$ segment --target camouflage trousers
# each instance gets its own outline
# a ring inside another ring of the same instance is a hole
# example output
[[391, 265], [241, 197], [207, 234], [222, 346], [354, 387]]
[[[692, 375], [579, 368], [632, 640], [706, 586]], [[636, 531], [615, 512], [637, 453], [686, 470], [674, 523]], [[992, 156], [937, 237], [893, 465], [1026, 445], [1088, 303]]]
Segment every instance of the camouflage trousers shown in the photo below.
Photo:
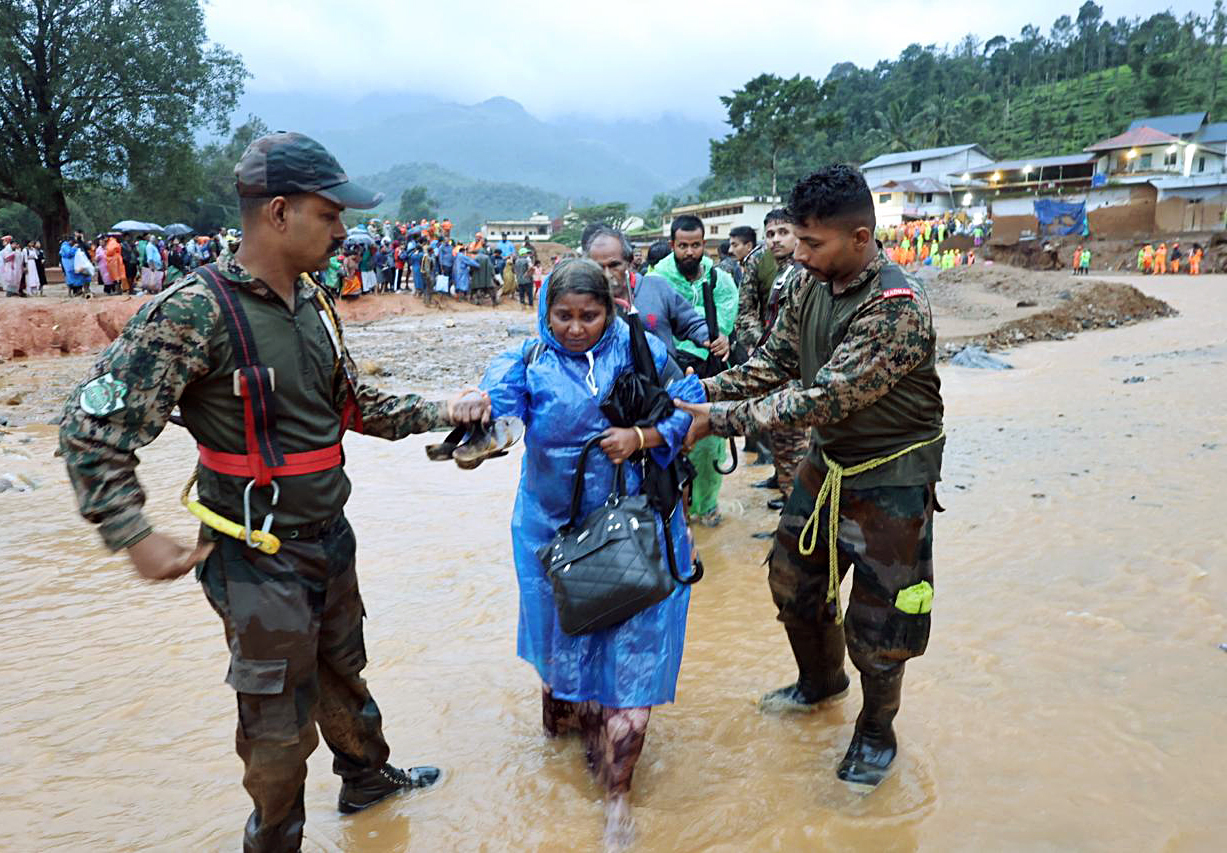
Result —
[[780, 429], [768, 433], [777, 480], [785, 498], [791, 495], [794, 479], [801, 461], [806, 456], [809, 446], [809, 429]]
[[317, 725], [334, 756], [333, 771], [345, 779], [384, 765], [389, 755], [377, 706], [360, 674], [367, 662], [362, 627], [364, 613], [355, 570], [356, 540], [350, 524], [342, 517], [312, 540], [284, 540], [278, 553], [269, 556], [223, 536], [198, 574], [207, 598], [222, 619], [232, 658], [226, 680], [237, 693], [236, 749], [245, 766], [244, 785], [255, 805], [246, 827], [244, 851], [299, 851], [305, 818], [304, 791], [308, 757], [318, 744]]
[[821, 510], [818, 543], [810, 557], [800, 554], [799, 537], [813, 509], [827, 471], [809, 455], [800, 464], [792, 493], [787, 500], [769, 558], [769, 585], [804, 678], [815, 684], [830, 683], [842, 668], [844, 639], [850, 658], [861, 674], [887, 675], [899, 670], [907, 659], [924, 654], [929, 636], [931, 613], [907, 613], [894, 606], [900, 591], [925, 581], [933, 583], [932, 541], [935, 485], [843, 489], [837, 547], [841, 582], [851, 566], [853, 583], [842, 629], [836, 625], [836, 603], [826, 601], [830, 577], [827, 535], [830, 505]]

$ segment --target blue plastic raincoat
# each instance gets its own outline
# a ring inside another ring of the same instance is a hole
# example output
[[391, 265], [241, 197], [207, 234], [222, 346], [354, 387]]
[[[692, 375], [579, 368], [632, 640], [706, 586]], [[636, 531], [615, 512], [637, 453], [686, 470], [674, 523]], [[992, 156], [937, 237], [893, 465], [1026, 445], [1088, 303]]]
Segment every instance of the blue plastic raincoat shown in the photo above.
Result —
[[[679, 584], [669, 598], [604, 631], [571, 638], [558, 627], [553, 591], [535, 551], [552, 540], [568, 517], [571, 492], [580, 451], [585, 442], [611, 425], [598, 408], [618, 376], [632, 368], [629, 327], [620, 318], [611, 323], [598, 343], [586, 353], [571, 353], [549, 331], [544, 294], [538, 305], [540, 339], [546, 346], [528, 366], [524, 363], [536, 340], [496, 357], [481, 383], [491, 398], [493, 417], [512, 415], [522, 418], [526, 427], [521, 477], [511, 524], [514, 557], [520, 594], [517, 654], [533, 665], [556, 698], [574, 701], [595, 700], [610, 708], [650, 706], [673, 701], [682, 654], [690, 588]], [[581, 519], [605, 501], [614, 485], [614, 467], [596, 447], [589, 453], [581, 509]], [[656, 426], [666, 444], [650, 451], [661, 464], [668, 464], [679, 451], [692, 418], [678, 409]], [[683, 511], [678, 507], [672, 515], [669, 535], [681, 576], [690, 573], [691, 557]], [[702, 385], [691, 375], [675, 382], [668, 388], [674, 397], [695, 402], [705, 401]], [[638, 493], [643, 476], [640, 464], [625, 464], [628, 495]], [[667, 350], [654, 335], [646, 336], [659, 370], [663, 370]], [[665, 548], [664, 526], [656, 523]]]

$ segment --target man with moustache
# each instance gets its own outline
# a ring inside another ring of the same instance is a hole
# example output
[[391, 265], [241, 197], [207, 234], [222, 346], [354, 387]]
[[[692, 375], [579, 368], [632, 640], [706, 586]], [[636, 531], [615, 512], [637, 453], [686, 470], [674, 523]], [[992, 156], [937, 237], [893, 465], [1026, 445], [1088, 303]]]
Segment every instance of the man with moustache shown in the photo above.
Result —
[[[244, 851], [298, 851], [303, 834], [306, 760], [318, 743], [317, 724], [334, 756], [333, 769], [343, 779], [338, 804], [343, 813], [361, 810], [398, 791], [428, 787], [440, 776], [434, 767], [392, 767], [378, 707], [360, 674], [367, 662], [355, 561], [355, 536], [342, 511], [351, 490], [339, 441], [347, 428], [392, 440], [449, 425], [453, 404], [385, 393], [359, 383], [330, 299], [307, 275], [325, 266], [347, 235], [340, 215], [345, 208], [371, 209], [383, 197], [353, 184], [322, 145], [300, 134], [277, 132], [253, 141], [235, 168], [244, 238], [236, 251], [198, 269], [142, 307], [66, 403], [59, 442], [81, 510], [112, 550], [124, 549], [141, 578], [172, 580], [194, 568], [208, 600], [223, 622], [231, 657], [226, 680], [237, 693], [237, 751], [245, 766], [244, 784], [255, 805], [245, 827]], [[135, 476], [136, 450], [157, 438], [177, 405], [201, 453], [197, 470], [199, 503], [225, 519], [241, 519], [244, 527], [234, 539], [203, 525], [196, 548], [186, 548], [153, 528], [141, 510], [146, 498]]]
[[[898, 750], [892, 724], [899, 708], [905, 661], [926, 651], [933, 593], [932, 524], [944, 442], [943, 413], [930, 304], [920, 282], [886, 259], [873, 238], [875, 221], [871, 195], [862, 175], [851, 166], [834, 165], [810, 175], [794, 187], [788, 207], [797, 241], [793, 257], [809, 273], [782, 297], [776, 326], [748, 362], [703, 381], [711, 404], [675, 403], [695, 416], [687, 442], [759, 429], [812, 428], [813, 443], [798, 472], [769, 556], [769, 584], [799, 668], [797, 682], [763, 696], [763, 709], [808, 710], [846, 690], [849, 682], [843, 668], [844, 644], [860, 674], [864, 702], [838, 776], [851, 784], [876, 785], [883, 779]], [[846, 619], [840, 609], [839, 585], [850, 566], [854, 577]]]

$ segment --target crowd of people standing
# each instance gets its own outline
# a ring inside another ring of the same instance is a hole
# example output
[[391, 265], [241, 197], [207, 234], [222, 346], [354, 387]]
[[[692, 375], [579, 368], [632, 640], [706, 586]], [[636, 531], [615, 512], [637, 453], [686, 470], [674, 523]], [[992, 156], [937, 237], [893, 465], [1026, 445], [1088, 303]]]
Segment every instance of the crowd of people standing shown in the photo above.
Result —
[[[1148, 243], [1139, 249], [1137, 257], [1137, 270], [1145, 274], [1159, 275], [1180, 273], [1182, 262], [1186, 259], [1178, 241], [1169, 246], [1164, 242], [1160, 242], [1157, 247], [1152, 243]], [[1188, 253], [1185, 271], [1190, 275], [1201, 275], [1201, 265], [1204, 259], [1204, 248], [1198, 243], [1194, 243], [1192, 250]]]
[[[224, 248], [236, 246], [239, 235], [233, 230], [222, 230], [213, 235], [165, 237], [152, 233], [108, 232], [89, 239], [79, 230], [61, 240], [55, 262], [61, 268], [69, 297], [91, 298], [95, 295], [156, 294], [196, 268], [219, 257]], [[21, 297], [47, 294], [47, 260], [39, 240], [29, 240], [23, 246], [6, 234], [0, 248], [0, 281], [7, 296]]]
[[502, 299], [517, 297], [526, 311], [532, 308], [543, 280], [560, 257], [552, 256], [547, 267], [530, 241], [526, 239], [518, 246], [504, 234], [499, 242], [490, 242], [480, 233], [469, 243], [453, 238], [449, 219], [408, 223], [373, 220], [364, 228], [354, 230], [330, 260], [320, 279], [324, 286], [343, 299], [355, 299], [370, 293], [410, 292], [432, 305], [444, 296], [475, 305], [487, 300], [496, 307]]

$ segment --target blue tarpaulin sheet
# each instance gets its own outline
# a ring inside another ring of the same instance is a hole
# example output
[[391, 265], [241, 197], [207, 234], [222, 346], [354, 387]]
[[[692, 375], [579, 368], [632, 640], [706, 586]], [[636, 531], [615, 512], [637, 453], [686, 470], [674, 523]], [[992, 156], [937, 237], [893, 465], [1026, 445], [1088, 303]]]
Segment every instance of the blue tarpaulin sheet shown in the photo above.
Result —
[[1082, 233], [1086, 214], [1085, 202], [1065, 202], [1049, 200], [1035, 200], [1034, 210], [1039, 226], [1039, 233], [1044, 236], [1056, 236]]

